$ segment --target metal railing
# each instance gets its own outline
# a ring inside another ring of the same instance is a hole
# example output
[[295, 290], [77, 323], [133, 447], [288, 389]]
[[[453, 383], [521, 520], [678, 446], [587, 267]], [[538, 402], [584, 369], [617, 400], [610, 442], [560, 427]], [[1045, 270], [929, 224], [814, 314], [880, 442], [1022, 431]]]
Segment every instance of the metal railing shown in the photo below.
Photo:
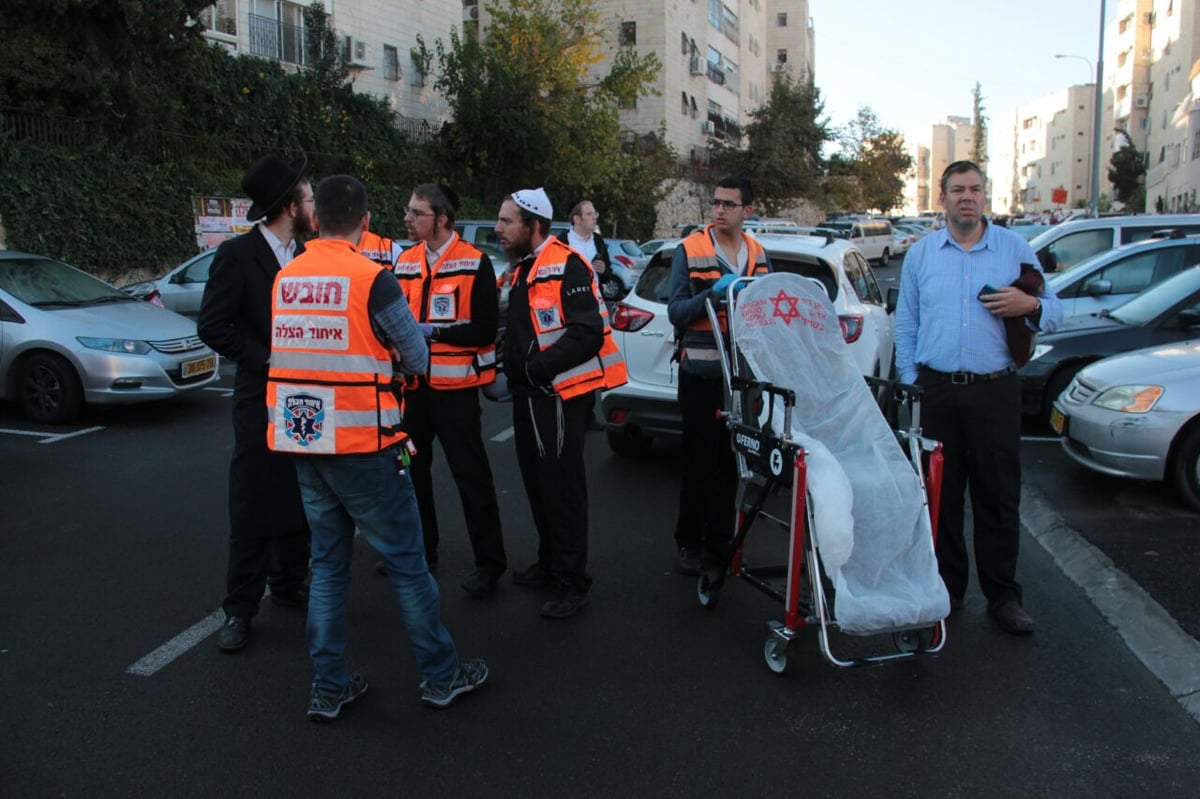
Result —
[[273, 18], [251, 13], [249, 17], [249, 48], [252, 55], [275, 59], [287, 63], [303, 66], [307, 64], [307, 58], [304, 27], [283, 23]]

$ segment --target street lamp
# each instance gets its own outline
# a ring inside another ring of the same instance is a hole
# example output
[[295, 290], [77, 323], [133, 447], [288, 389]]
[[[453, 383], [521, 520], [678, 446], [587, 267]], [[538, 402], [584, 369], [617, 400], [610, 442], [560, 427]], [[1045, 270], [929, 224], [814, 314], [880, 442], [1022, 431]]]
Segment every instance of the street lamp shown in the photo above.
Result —
[[[1055, 54], [1055, 59], [1075, 59], [1083, 61], [1088, 67], [1089, 79], [1094, 75], [1094, 87], [1095, 91], [1090, 170], [1091, 170], [1091, 188], [1089, 200], [1089, 215], [1094, 218], [1099, 216], [1099, 208], [1100, 142], [1102, 94], [1099, 72], [1093, 73], [1091, 61], [1083, 56], [1071, 54]], [[1103, 25], [1100, 32], [1103, 37]]]

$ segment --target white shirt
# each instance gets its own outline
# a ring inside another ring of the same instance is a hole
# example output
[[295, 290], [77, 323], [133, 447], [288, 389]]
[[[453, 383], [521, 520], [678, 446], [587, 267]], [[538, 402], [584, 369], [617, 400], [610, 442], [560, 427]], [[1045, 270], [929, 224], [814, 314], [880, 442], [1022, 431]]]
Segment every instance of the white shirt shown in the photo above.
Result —
[[440, 249], [434, 250], [427, 241], [426, 244], [426, 259], [428, 268], [432, 270], [433, 267], [441, 257], [454, 242], [458, 238], [457, 233], [453, 233], [447, 240]]
[[590, 264], [597, 258], [597, 251], [594, 239], [594, 234], [589, 236], [585, 239], [579, 236], [573, 226], [568, 232], [568, 245], [575, 249], [585, 256], [586, 261]]
[[271, 248], [281, 269], [285, 266], [295, 257], [296, 243], [294, 238], [285, 246], [280, 240], [269, 228], [262, 224], [258, 224], [258, 228]]

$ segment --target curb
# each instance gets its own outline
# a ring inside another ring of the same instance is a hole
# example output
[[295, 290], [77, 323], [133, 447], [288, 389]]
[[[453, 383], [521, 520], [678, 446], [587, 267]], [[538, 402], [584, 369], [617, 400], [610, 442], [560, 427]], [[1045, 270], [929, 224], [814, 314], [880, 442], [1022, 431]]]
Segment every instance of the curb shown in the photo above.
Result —
[[1021, 494], [1021, 524], [1023, 529], [1041, 545], [1068, 578], [1082, 589], [1092, 603], [1115, 629], [1131, 651], [1170, 692], [1195, 721], [1200, 722], [1200, 642], [1193, 638], [1140, 586], [1114, 565], [1106, 555], [1076, 532], [1036, 490], [1023, 484]]

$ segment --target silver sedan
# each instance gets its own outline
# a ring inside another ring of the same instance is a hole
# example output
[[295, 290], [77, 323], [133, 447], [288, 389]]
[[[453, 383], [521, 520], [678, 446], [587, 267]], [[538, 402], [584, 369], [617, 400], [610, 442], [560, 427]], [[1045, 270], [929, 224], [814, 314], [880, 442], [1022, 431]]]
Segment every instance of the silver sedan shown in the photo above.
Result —
[[0, 398], [17, 401], [28, 417], [43, 423], [67, 423], [79, 415], [84, 403], [121, 404], [167, 398], [202, 387], [218, 379], [218, 356], [198, 338], [194, 321], [135, 298], [74, 267], [43, 256], [14, 252], [0, 252]]
[[1054, 403], [1050, 423], [1062, 437], [1062, 444], [1068, 455], [1088, 468], [1113, 476], [1147, 480], [1172, 480], [1185, 502], [1200, 510], [1200, 338], [1133, 351], [1106, 358], [1084, 368]]

